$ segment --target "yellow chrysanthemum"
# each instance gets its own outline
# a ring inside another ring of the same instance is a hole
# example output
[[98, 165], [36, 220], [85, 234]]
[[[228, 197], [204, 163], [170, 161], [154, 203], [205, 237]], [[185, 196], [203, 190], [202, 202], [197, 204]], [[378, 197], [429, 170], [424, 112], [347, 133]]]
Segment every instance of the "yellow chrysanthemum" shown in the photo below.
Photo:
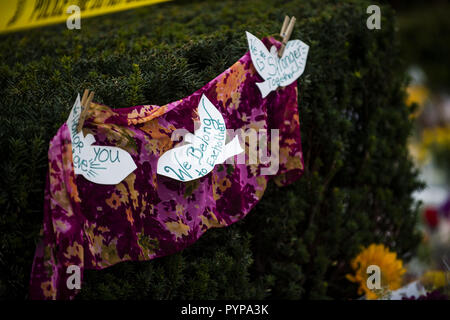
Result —
[[348, 280], [357, 283], [359, 283], [358, 294], [362, 294], [365, 293], [367, 299], [377, 299], [379, 295], [377, 290], [372, 290], [367, 287], [367, 278], [371, 275], [366, 272], [369, 266], [374, 265], [379, 266], [381, 273], [381, 282], [382, 290], [395, 290], [401, 287], [403, 274], [407, 271], [403, 267], [403, 261], [397, 258], [397, 254], [391, 251], [382, 244], [372, 244], [368, 247], [363, 249], [351, 262], [351, 266], [355, 273], [354, 275], [349, 274], [345, 275]]

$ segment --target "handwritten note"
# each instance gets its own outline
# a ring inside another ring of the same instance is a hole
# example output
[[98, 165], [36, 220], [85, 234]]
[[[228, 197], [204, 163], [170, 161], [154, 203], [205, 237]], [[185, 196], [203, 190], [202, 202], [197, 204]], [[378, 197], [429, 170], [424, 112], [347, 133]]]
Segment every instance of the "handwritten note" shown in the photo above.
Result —
[[292, 40], [288, 42], [281, 58], [279, 58], [276, 47], [272, 46], [269, 52], [263, 42], [250, 33], [246, 32], [251, 58], [254, 66], [258, 73], [265, 81], [260, 83], [256, 83], [261, 92], [263, 98], [267, 96], [270, 92], [275, 90], [280, 86], [286, 86], [292, 83], [301, 76], [304, 70], [309, 49], [309, 46], [299, 40]]
[[92, 145], [95, 141], [94, 135], [88, 134], [85, 138], [82, 129], [78, 134], [77, 128], [82, 109], [79, 95], [78, 95], [66, 123], [69, 129], [72, 143], [72, 155], [75, 174], [81, 174], [88, 180], [97, 184], [114, 185], [119, 183], [137, 168], [132, 158], [129, 153], [120, 148], [107, 146]]
[[184, 140], [188, 143], [171, 149], [162, 154], [158, 161], [157, 168], [157, 173], [180, 181], [190, 181], [204, 176], [213, 170], [214, 166], [223, 162], [230, 157], [243, 152], [237, 135], [230, 142], [226, 144], [226, 126], [222, 115], [206, 96], [203, 95], [198, 106], [198, 112], [200, 120], [200, 127], [196, 130], [194, 134], [189, 133], [185, 135]]

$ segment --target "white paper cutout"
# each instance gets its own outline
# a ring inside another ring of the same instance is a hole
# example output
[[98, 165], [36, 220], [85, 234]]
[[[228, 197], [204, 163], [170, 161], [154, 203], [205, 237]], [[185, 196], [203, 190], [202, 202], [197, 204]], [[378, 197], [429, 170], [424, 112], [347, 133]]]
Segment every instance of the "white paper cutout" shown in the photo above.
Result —
[[299, 40], [292, 40], [287, 42], [285, 49], [281, 58], [278, 57], [278, 53], [276, 47], [272, 46], [269, 52], [263, 42], [249, 32], [246, 32], [251, 58], [254, 66], [258, 73], [265, 81], [260, 83], [256, 83], [261, 92], [263, 99], [271, 92], [282, 86], [286, 86], [292, 83], [301, 76], [304, 70], [309, 49], [308, 45]]
[[94, 135], [90, 134], [84, 137], [82, 130], [77, 134], [77, 128], [82, 108], [79, 93], [70, 113], [67, 123], [70, 133], [72, 145], [72, 155], [75, 174], [81, 174], [88, 180], [97, 184], [112, 185], [118, 184], [137, 168], [130, 154], [121, 148], [116, 147], [92, 145], [95, 141]]
[[417, 298], [422, 295], [426, 295], [426, 291], [423, 285], [418, 280], [413, 282], [412, 282], [405, 286], [399, 289], [392, 291], [390, 296], [385, 298], [382, 298], [382, 300], [402, 300], [403, 297], [409, 297], [414, 296]]
[[171, 149], [162, 154], [158, 161], [157, 168], [157, 173], [184, 182], [197, 179], [211, 172], [216, 164], [221, 164], [227, 159], [244, 151], [240, 145], [238, 136], [236, 136], [226, 145], [226, 126], [222, 115], [206, 96], [202, 95], [201, 99], [198, 106], [198, 112], [200, 120], [200, 127], [195, 130], [195, 134], [187, 133], [184, 137], [185, 144]]

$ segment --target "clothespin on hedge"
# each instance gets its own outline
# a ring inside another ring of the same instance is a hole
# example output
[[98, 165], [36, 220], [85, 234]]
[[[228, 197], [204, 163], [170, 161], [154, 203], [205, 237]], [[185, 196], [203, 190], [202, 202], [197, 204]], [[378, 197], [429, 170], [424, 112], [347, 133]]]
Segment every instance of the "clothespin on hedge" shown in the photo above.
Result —
[[278, 56], [281, 58], [283, 54], [286, 45], [292, 33], [296, 19], [294, 16], [290, 19], [287, 15], [285, 17], [280, 34], [280, 36], [283, 38], [281, 47], [278, 52]]
[[89, 110], [89, 108], [94, 96], [94, 92], [93, 91], [89, 93], [89, 89], [85, 89], [85, 90], [83, 94], [81, 102], [82, 110], [79, 121], [77, 129], [77, 132], [80, 132], [82, 130], [84, 123], [85, 120]]

